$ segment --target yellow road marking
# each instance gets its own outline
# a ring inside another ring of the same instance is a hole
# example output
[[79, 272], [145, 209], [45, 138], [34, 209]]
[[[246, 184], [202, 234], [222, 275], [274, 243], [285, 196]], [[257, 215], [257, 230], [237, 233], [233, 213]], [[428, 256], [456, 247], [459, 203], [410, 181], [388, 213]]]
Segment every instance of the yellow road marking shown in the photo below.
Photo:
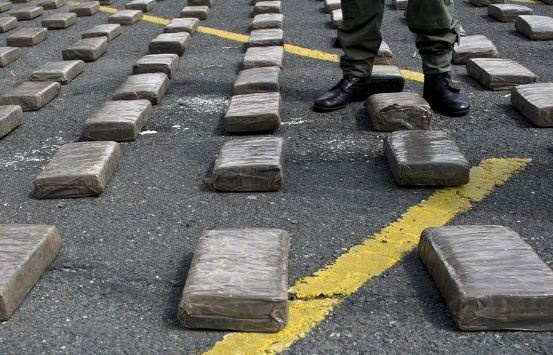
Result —
[[471, 180], [465, 187], [439, 189], [427, 199], [412, 207], [401, 217], [374, 235], [369, 237], [361, 244], [353, 247], [334, 262], [314, 274], [298, 281], [290, 290], [298, 300], [290, 302], [290, 318], [288, 326], [280, 332], [271, 334], [249, 333], [230, 333], [205, 353], [210, 355], [245, 354], [274, 354], [284, 351], [296, 341], [306, 336], [310, 330], [319, 324], [332, 309], [368, 281], [400, 262], [404, 256], [415, 249], [422, 231], [427, 228], [445, 225], [457, 215], [470, 210], [473, 203], [481, 201], [497, 187], [503, 184], [511, 177], [528, 166], [532, 159], [486, 159], [478, 166], [471, 169]]
[[[340, 55], [319, 50], [288, 44], [284, 44], [284, 50], [288, 53], [307, 58], [324, 61], [335, 62], [340, 62]], [[199, 26], [197, 32], [210, 35], [229, 40], [242, 43], [247, 43], [249, 39], [248, 35], [233, 32], [204, 26]], [[408, 70], [402, 70], [401, 72], [405, 79], [420, 82], [424, 82], [424, 75], [419, 72]], [[142, 21], [166, 26], [171, 20], [162, 17], [149, 15], [144, 15]], [[119, 10], [114, 8], [105, 6], [101, 6], [99, 11], [106, 13], [112, 14], [117, 12]]]

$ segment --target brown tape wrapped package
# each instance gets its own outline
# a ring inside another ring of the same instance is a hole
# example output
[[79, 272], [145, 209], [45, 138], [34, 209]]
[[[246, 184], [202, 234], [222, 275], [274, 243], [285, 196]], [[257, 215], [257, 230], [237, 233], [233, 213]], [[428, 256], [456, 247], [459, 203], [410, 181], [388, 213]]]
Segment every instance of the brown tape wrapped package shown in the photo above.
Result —
[[399, 131], [391, 133], [384, 141], [384, 152], [395, 180], [400, 185], [443, 186], [458, 186], [468, 183], [470, 176], [470, 165], [456, 144], [450, 139], [446, 133], [439, 131], [424, 131], [415, 130], [411, 131]]
[[459, 329], [468, 331], [499, 330], [553, 331], [553, 272], [520, 237], [517, 233], [505, 227], [483, 225], [481, 226], [451, 226], [427, 229], [423, 232], [419, 245], [419, 255], [448, 305], [456, 325]]
[[72, 143], [62, 146], [51, 161], [35, 179], [35, 189], [38, 198], [63, 198], [93, 196], [97, 196], [102, 193], [118, 165], [121, 158], [120, 147], [118, 143], [107, 141], [101, 142], [84, 142]]
[[283, 184], [284, 140], [279, 137], [256, 137], [258, 138], [237, 139], [224, 144], [216, 161], [210, 181], [211, 187], [218, 191], [235, 192], [258, 191], [275, 191], [280, 189]]
[[230, 229], [205, 231], [201, 237], [191, 264], [179, 307], [178, 316], [183, 325], [190, 328], [200, 328], [263, 332], [276, 332], [284, 327], [288, 320], [288, 305], [287, 294], [288, 282], [287, 269], [289, 245], [289, 235], [285, 231], [277, 229]]

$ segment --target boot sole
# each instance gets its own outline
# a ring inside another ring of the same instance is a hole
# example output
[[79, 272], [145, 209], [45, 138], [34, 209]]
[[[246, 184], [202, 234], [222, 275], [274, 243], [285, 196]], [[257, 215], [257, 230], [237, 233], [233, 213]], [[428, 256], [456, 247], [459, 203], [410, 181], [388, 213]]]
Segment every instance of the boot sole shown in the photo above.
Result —
[[470, 109], [470, 108], [468, 109], [450, 112], [442, 111], [435, 110], [436, 112], [449, 117], [458, 117], [465, 116], [469, 113]]
[[344, 104], [344, 105], [336, 107], [328, 108], [329, 107], [324, 107], [313, 105], [312, 107], [315, 112], [322, 112], [322, 113], [335, 111], [343, 108], [347, 106], [347, 104]]

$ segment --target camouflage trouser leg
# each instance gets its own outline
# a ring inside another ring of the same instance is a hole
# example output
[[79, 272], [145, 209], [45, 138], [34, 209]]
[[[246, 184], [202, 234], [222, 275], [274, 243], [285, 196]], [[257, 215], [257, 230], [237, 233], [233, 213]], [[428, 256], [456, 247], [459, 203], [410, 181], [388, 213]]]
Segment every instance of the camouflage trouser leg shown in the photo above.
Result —
[[374, 60], [377, 55], [382, 39], [380, 31], [384, 9], [384, 0], [342, 0], [343, 23], [338, 32], [338, 39], [343, 50], [344, 54], [341, 58], [340, 66], [344, 74], [350, 74], [356, 76], [370, 76]]
[[[407, 19], [410, 30], [417, 35], [416, 44], [423, 61], [423, 71], [427, 74], [443, 73], [450, 70], [450, 65], [453, 45], [458, 39], [459, 22], [453, 17], [453, 0], [408, 0]], [[340, 63], [343, 73], [358, 76], [370, 76], [374, 59], [377, 55], [382, 39], [380, 31], [384, 9], [384, 0], [342, 0], [343, 23], [338, 32], [338, 39], [344, 52]]]
[[459, 23], [453, 16], [453, 0], [409, 0], [407, 11], [407, 20], [410, 30], [416, 34], [416, 45], [422, 58], [423, 64], [423, 70], [425, 74], [436, 74], [450, 71], [451, 67], [452, 51], [454, 43], [458, 41]]

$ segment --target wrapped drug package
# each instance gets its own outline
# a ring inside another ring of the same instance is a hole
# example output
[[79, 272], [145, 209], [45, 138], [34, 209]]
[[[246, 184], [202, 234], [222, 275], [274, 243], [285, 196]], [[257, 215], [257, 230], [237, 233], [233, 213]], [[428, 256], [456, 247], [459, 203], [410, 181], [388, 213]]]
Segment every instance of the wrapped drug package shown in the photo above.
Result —
[[419, 245], [419, 255], [448, 305], [456, 325], [459, 329], [468, 331], [503, 330], [553, 331], [553, 272], [517, 233], [506, 227], [489, 225], [460, 225], [426, 229], [422, 234]]
[[254, 138], [236, 139], [225, 143], [222, 148], [218, 157], [215, 163], [212, 176], [210, 180], [210, 185], [216, 190], [230, 192], [261, 191], [275, 191], [280, 189], [283, 184], [284, 146], [284, 140], [279, 137], [258, 137]]
[[203, 231], [193, 257], [179, 307], [178, 318], [185, 327], [260, 332], [276, 332], [284, 327], [288, 320], [288, 298], [287, 300], [289, 236], [286, 231], [278, 229], [228, 229]]
[[121, 151], [118, 143], [107, 141], [100, 142], [83, 142], [64, 144], [46, 167], [35, 179], [35, 190], [38, 198], [63, 198], [93, 196], [98, 196], [103, 192], [108, 182], [115, 171], [121, 158]]
[[470, 165], [458, 147], [448, 136], [445, 132], [437, 131], [412, 130], [408, 131], [398, 131], [391, 133], [384, 141], [384, 152], [396, 183], [400, 185], [439, 186], [458, 186], [468, 183], [470, 176]]

